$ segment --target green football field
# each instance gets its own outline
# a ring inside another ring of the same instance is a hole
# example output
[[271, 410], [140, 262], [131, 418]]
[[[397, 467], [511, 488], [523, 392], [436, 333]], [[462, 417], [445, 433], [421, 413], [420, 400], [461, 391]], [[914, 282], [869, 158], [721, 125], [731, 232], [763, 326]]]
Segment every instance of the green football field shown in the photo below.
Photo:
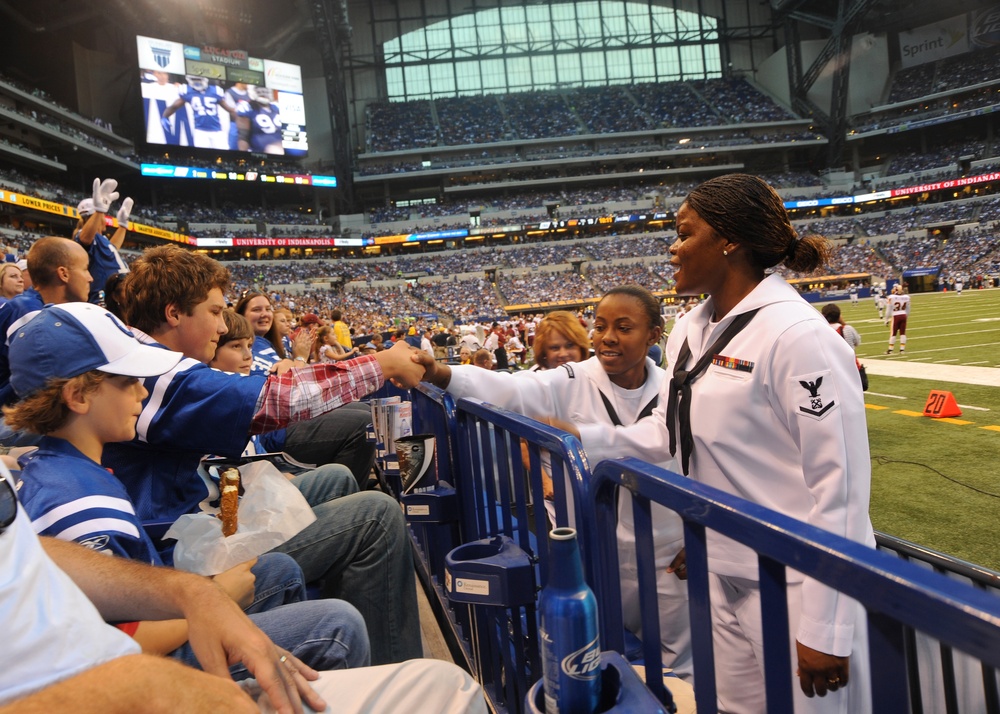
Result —
[[[957, 383], [870, 375], [870, 390], [865, 394], [872, 461], [872, 521], [876, 529], [996, 570], [1000, 567], [1000, 388]], [[893, 356], [885, 356], [889, 329], [879, 319], [872, 299], [864, 299], [855, 307], [847, 301], [839, 302], [844, 318], [858, 330], [864, 340], [857, 353], [862, 362], [886, 360], [1000, 369], [1000, 289], [964, 291], [961, 297], [953, 293], [914, 294], [908, 324], [908, 342], [905, 356], [898, 355], [898, 340]], [[921, 416], [931, 389], [952, 392], [963, 413], [958, 419], [942, 420]]]

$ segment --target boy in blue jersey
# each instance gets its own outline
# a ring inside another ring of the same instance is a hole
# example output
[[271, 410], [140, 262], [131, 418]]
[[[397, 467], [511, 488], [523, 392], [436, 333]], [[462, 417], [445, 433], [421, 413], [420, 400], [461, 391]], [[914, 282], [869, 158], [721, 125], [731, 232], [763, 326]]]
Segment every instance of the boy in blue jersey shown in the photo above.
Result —
[[[166, 374], [144, 380], [148, 392], [137, 425], [137, 437], [131, 441], [107, 444], [102, 461], [125, 485], [140, 517], [147, 520], [173, 520], [184, 513], [193, 512], [208, 494], [197, 467], [205, 454], [239, 458], [252, 435], [274, 431], [329, 411], [377, 390], [389, 378], [405, 387], [416, 386], [425, 370], [411, 360], [412, 350], [404, 344], [369, 357], [321, 365], [304, 366], [278, 375], [231, 375], [211, 369], [207, 364], [215, 355], [218, 339], [228, 330], [223, 318], [230, 279], [229, 271], [209, 257], [168, 244], [147, 250], [126, 277], [126, 319], [145, 344], [182, 352], [186, 358]], [[340, 497], [324, 479], [304, 474], [293, 481], [312, 506], [318, 520], [276, 550], [293, 556], [310, 581], [323, 581], [323, 595], [341, 598], [356, 606], [366, 619], [375, 665], [419, 657], [422, 653], [412, 560], [403, 515], [397, 503], [384, 493], [371, 491]]]
[[88, 298], [89, 302], [99, 304], [109, 278], [114, 275], [128, 272], [128, 267], [119, 252], [127, 232], [128, 220], [134, 203], [132, 198], [127, 198], [123, 201], [116, 215], [118, 227], [110, 239], [104, 235], [105, 225], [105, 217], [111, 205], [118, 197], [117, 180], [94, 178], [92, 197], [84, 199], [78, 205], [78, 222], [73, 233], [73, 239], [86, 249], [89, 259], [89, 269], [93, 280]]
[[170, 117], [187, 103], [194, 118], [194, 143], [195, 147], [222, 150], [229, 149], [228, 132], [223, 132], [220, 110], [230, 115], [231, 119], [235, 119], [235, 109], [227, 104], [224, 92], [219, 86], [210, 83], [207, 78], [194, 75], [186, 75], [187, 84], [180, 90], [178, 99], [163, 112], [161, 121], [166, 137], [174, 137], [177, 131], [171, 126]]
[[[38, 450], [25, 458], [18, 497], [38, 534], [77, 542], [94, 550], [161, 566], [155, 547], [137, 517], [123, 485], [99, 464], [105, 443], [132, 439], [145, 391], [139, 378], [158, 375], [174, 367], [183, 357], [179, 353], [143, 346], [110, 312], [86, 303], [70, 303], [60, 306], [49, 305], [11, 335], [12, 382], [22, 401], [4, 411], [14, 427], [43, 435]], [[304, 600], [302, 573], [292, 560], [281, 554], [270, 554], [216, 576], [216, 581], [279, 644], [319, 670], [368, 665], [368, 649], [364, 624], [354, 608], [335, 599], [286, 609], [281, 606]], [[184, 620], [129, 622], [124, 628], [147, 652], [170, 656], [196, 665]], [[246, 676], [246, 670], [236, 669], [233, 676]]]

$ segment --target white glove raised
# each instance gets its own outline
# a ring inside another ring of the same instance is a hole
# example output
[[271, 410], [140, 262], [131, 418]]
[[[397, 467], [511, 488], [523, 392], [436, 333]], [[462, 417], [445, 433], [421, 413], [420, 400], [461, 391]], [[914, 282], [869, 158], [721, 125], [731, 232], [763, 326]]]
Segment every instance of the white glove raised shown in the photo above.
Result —
[[123, 202], [117, 213], [117, 219], [119, 227], [126, 227], [129, 219], [130, 214], [134, 204], [132, 197], [127, 197]]
[[92, 198], [94, 203], [94, 207], [96, 212], [106, 213], [112, 203], [119, 197], [119, 193], [115, 190], [118, 184], [117, 180], [111, 179], [106, 179], [102, 182], [99, 178], [94, 178]]

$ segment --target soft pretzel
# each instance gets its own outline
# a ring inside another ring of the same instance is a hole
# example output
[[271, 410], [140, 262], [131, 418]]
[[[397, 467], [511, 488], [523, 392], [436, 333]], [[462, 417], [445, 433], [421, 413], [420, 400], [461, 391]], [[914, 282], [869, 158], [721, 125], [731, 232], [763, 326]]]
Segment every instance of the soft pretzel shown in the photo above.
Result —
[[238, 501], [239, 495], [240, 473], [237, 468], [227, 468], [222, 473], [220, 477], [221, 501], [220, 517], [222, 521], [222, 527], [223, 535], [227, 537], [236, 533], [238, 526]]

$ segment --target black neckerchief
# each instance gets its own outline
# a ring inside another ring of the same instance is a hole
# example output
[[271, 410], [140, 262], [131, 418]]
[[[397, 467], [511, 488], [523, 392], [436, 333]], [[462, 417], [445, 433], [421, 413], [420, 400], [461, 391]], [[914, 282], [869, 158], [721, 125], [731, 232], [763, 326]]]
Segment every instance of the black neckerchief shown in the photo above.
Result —
[[[615, 426], [622, 426], [622, 423], [614, 408], [603, 392], [598, 391], [603, 402], [609, 417]], [[637, 416], [636, 422], [651, 415], [658, 403], [658, 395], [654, 395], [651, 401], [644, 406]]]
[[690, 421], [691, 384], [703, 373], [713, 359], [754, 317], [761, 308], [758, 308], [737, 316], [690, 370], [681, 369], [691, 356], [691, 351], [686, 337], [682, 345], [675, 364], [669, 386], [669, 397], [666, 415], [666, 419], [669, 436], [669, 445], [671, 456], [676, 454], [676, 442], [675, 423], [679, 421], [682, 469], [684, 475], [688, 475], [689, 458], [693, 448], [693, 437]]

